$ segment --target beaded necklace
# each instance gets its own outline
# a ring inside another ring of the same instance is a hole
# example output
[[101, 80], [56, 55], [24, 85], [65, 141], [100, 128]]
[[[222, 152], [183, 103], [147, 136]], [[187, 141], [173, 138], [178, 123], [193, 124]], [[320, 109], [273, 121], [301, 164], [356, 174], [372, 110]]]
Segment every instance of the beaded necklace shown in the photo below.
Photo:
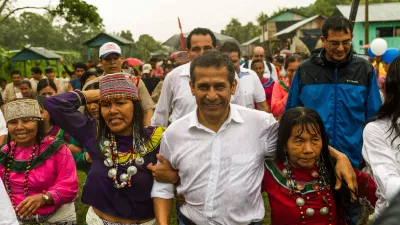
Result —
[[[120, 163], [118, 152], [118, 148], [117, 144], [115, 140], [115, 135], [110, 133], [110, 139], [104, 139], [103, 141], [102, 152], [106, 158], [104, 161], [104, 165], [110, 168], [108, 172], [108, 177], [112, 179], [114, 184], [114, 188], [123, 188], [126, 186], [131, 187], [131, 177], [137, 173], [137, 166], [141, 166], [145, 163], [143, 157], [147, 152], [146, 148], [136, 138], [133, 145], [132, 153], [126, 163]], [[119, 166], [126, 166], [127, 168], [126, 173], [122, 173], [119, 178], [120, 182], [118, 182], [117, 177]]]
[[[12, 192], [10, 184], [10, 177], [11, 165], [14, 160], [15, 150], [16, 149], [15, 144], [11, 149], [9, 157], [10, 159], [7, 164], [6, 166], [5, 175], [5, 179], [4, 181], [6, 190], [9, 197], [14, 208], [16, 207], [14, 200], [15, 200], [13, 196], [12, 197]], [[29, 159], [27, 167], [25, 171], [24, 182], [24, 198], [28, 197], [28, 189], [29, 191], [28, 184], [28, 176], [33, 159], [36, 153], [36, 146], [34, 146], [30, 155], [29, 154]]]
[[[322, 207], [319, 211], [320, 215], [324, 216], [329, 215], [329, 225], [333, 224], [332, 223], [332, 194], [329, 182], [327, 178], [326, 168], [323, 163], [317, 161], [317, 169], [313, 169], [310, 173], [311, 176], [317, 180], [313, 181], [312, 188], [316, 191], [318, 196], [322, 195], [323, 202], [326, 206]], [[315, 213], [315, 209], [311, 208], [312, 207], [307, 208], [305, 207], [306, 201], [310, 200], [309, 196], [305, 197], [301, 191], [307, 186], [301, 181], [296, 180], [290, 165], [286, 160], [285, 165], [285, 169], [282, 171], [287, 180], [287, 185], [286, 185], [289, 189], [289, 194], [297, 197], [295, 201], [297, 206], [299, 207], [302, 224], [306, 224], [306, 219], [305, 215], [312, 217]], [[305, 213], [304, 208], [306, 208]]]

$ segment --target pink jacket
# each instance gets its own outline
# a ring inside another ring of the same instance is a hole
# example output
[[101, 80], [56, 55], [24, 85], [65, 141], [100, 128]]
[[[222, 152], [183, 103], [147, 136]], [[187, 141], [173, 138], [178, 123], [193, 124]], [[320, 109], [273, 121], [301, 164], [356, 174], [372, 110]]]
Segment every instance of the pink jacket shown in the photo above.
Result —
[[[74, 159], [68, 147], [63, 144], [59, 145], [60, 140], [57, 143], [55, 137], [47, 137], [41, 142], [40, 146], [39, 157], [48, 159], [42, 160], [34, 160], [39, 158], [37, 154], [33, 159], [31, 170], [28, 175], [28, 196], [40, 194], [44, 190], [51, 194], [56, 204], [43, 206], [35, 213], [41, 215], [51, 213], [62, 205], [71, 202], [76, 198], [78, 191], [78, 181]], [[24, 195], [24, 180], [26, 167], [22, 167], [23, 172], [14, 172], [15, 169], [11, 165], [11, 171], [9, 175], [11, 194], [14, 198], [15, 206], [19, 205], [25, 198]], [[26, 148], [18, 147], [17, 145], [14, 156], [14, 162], [19, 163], [29, 161], [29, 156], [32, 152], [32, 147]], [[4, 160], [8, 151], [8, 146], [4, 145], [0, 153], [0, 176], [4, 178], [5, 172]], [[58, 146], [53, 154], [49, 154], [55, 146]], [[11, 146], [14, 146], [15, 142], [11, 142]]]
[[[286, 104], [287, 99], [288, 95], [288, 91], [285, 90], [280, 83], [280, 81], [276, 81], [274, 85], [272, 93], [271, 108], [272, 114], [277, 118], [278, 118], [282, 117]], [[282, 80], [287, 87], [290, 88], [290, 86], [289, 82], [287, 78], [282, 78]]]

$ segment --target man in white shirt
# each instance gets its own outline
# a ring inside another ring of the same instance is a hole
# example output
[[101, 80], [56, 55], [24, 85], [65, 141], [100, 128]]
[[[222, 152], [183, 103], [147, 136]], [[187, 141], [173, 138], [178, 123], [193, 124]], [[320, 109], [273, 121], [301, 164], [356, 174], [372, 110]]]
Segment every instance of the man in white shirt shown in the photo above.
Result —
[[264, 48], [260, 46], [256, 46], [253, 51], [252, 60], [249, 61], [241, 66], [242, 68], [246, 68], [250, 70], [251, 70], [251, 64], [253, 59], [262, 59], [264, 62], [264, 67], [265, 69], [264, 74], [264, 78], [271, 78], [271, 76], [274, 81], [277, 81], [278, 79], [277, 71], [275, 67], [272, 63], [268, 62], [265, 61], [265, 53]]
[[[193, 111], [196, 107], [195, 97], [191, 93], [189, 85], [190, 77], [190, 62], [172, 70], [165, 79], [159, 100], [156, 109], [152, 118], [152, 125], [161, 126], [168, 126], [169, 118], [172, 109], [172, 122], [173, 122]], [[189, 57], [192, 61], [197, 56], [202, 54], [207, 51], [212, 50], [216, 48], [216, 37], [209, 29], [203, 28], [197, 28], [192, 30], [187, 39], [187, 45]], [[232, 103], [241, 105], [245, 105], [244, 99], [239, 89], [233, 94]]]
[[241, 52], [239, 47], [236, 43], [232, 42], [225, 42], [219, 49], [222, 53], [228, 55], [231, 59], [235, 67], [235, 70], [239, 77], [239, 80], [242, 92], [244, 93], [245, 102], [247, 108], [253, 109], [255, 108], [261, 111], [272, 112], [266, 102], [266, 95], [264, 89], [260, 80], [258, 76], [254, 71], [244, 68], [240, 68], [240, 62]]
[[33, 93], [37, 94], [37, 88], [38, 82], [42, 79], [47, 79], [47, 77], [43, 76], [42, 71], [39, 67], [33, 67], [32, 69], [31, 67], [31, 72], [32, 78], [30, 80]]
[[4, 92], [4, 95], [2, 95], [3, 101], [5, 103], [7, 103], [9, 101], [15, 100], [16, 98], [20, 98], [22, 95], [19, 88], [19, 84], [22, 79], [21, 71], [15, 70], [11, 72], [11, 76], [12, 82], [6, 85]]
[[[164, 133], [160, 148], [160, 155], [170, 162], [173, 168], [177, 170], [180, 178], [180, 184], [177, 188], [177, 193], [184, 196], [186, 203], [180, 208], [182, 221], [185, 225], [198, 224], [222, 224], [239, 225], [258, 224], [264, 217], [265, 212], [263, 200], [261, 194], [261, 186], [264, 170], [264, 156], [275, 156], [278, 125], [278, 123], [271, 114], [249, 109], [230, 103], [230, 98], [235, 92], [237, 85], [234, 66], [228, 56], [216, 51], [210, 51], [193, 60], [190, 70], [190, 83], [191, 93], [195, 96], [197, 109], [173, 123], [169, 127]], [[168, 225], [169, 221], [174, 193], [174, 185], [155, 181], [152, 190], [156, 218], [159, 225]], [[338, 167], [347, 171], [354, 171], [348, 159], [342, 153], [336, 153]], [[350, 179], [344, 178], [352, 186], [356, 182], [354, 172], [349, 172], [354, 176]], [[154, 175], [156, 171], [151, 169]], [[339, 177], [343, 178], [339, 173]]]
[[17, 219], [15, 211], [11, 203], [10, 199], [4, 186], [3, 180], [0, 177], [0, 225], [19, 225], [19, 223]]
[[8, 132], [6, 124], [2, 111], [0, 109], [0, 145], [2, 145], [6, 143], [7, 137]]

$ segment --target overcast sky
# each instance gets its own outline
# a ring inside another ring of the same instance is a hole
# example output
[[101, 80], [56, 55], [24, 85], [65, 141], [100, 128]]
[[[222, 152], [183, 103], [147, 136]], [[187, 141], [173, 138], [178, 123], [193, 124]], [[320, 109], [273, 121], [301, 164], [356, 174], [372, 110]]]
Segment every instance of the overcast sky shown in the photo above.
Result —
[[[164, 42], [171, 36], [179, 32], [177, 17], [180, 17], [183, 32], [188, 32], [197, 27], [206, 27], [216, 32], [220, 32], [230, 22], [231, 18], [237, 18], [243, 25], [250, 21], [256, 24], [256, 18], [259, 13], [263, 12], [269, 15], [281, 8], [299, 6], [307, 6], [316, 0], [212, 0], [201, 0], [197, 1], [189, 0], [184, 1], [182, 0], [87, 0], [85, 1], [97, 7], [99, 13], [102, 18], [107, 32], [119, 32], [122, 30], [130, 30], [136, 41], [141, 34], [148, 34], [154, 37], [157, 41]], [[35, 6], [41, 6], [49, 4], [56, 4], [58, 0], [18, 0], [18, 6], [25, 6], [32, 5], [33, 1]]]

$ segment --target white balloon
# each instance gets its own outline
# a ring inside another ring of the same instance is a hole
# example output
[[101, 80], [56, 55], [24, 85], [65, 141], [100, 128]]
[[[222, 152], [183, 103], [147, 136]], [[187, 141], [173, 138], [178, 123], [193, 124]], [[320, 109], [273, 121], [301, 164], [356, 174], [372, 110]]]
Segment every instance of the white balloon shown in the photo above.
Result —
[[377, 38], [372, 41], [370, 46], [372, 53], [373, 53], [377, 56], [379, 56], [383, 55], [386, 51], [388, 47], [387, 43], [384, 39], [380, 38]]

